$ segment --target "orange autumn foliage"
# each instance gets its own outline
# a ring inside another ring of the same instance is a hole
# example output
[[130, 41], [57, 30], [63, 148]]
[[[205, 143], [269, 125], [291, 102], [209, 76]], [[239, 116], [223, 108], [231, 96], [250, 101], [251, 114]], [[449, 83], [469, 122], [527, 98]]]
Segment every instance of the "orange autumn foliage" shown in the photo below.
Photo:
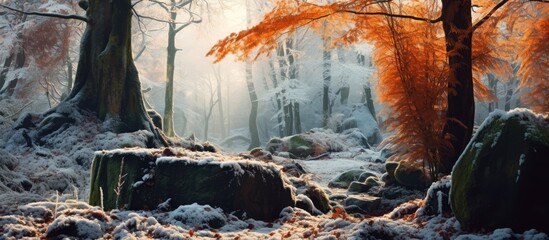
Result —
[[[349, 44], [365, 41], [374, 44], [374, 61], [378, 74], [378, 96], [380, 101], [388, 107], [382, 114], [386, 115], [388, 129], [395, 133], [391, 140], [397, 148], [397, 154], [391, 158], [409, 163], [427, 165], [434, 180], [440, 159], [439, 154], [452, 147], [442, 133], [446, 120], [445, 115], [449, 73], [445, 39], [440, 22], [429, 21], [441, 16], [440, 0], [424, 0], [403, 2], [362, 0], [342, 0], [332, 4], [320, 5], [293, 0], [281, 0], [273, 10], [267, 14], [259, 24], [249, 29], [231, 35], [217, 43], [206, 55], [215, 57], [216, 62], [221, 60], [228, 54], [234, 54], [241, 60], [251, 57], [255, 58], [263, 54], [269, 54], [275, 49], [280, 35], [291, 34], [301, 27], [306, 27], [315, 31], [318, 35], [330, 34], [330, 45]], [[516, 45], [502, 37], [505, 31], [500, 28], [502, 22], [506, 21], [509, 28], [519, 25], [509, 21], [506, 17], [515, 9], [521, 7], [522, 2], [512, 1], [477, 29], [473, 35], [473, 65], [475, 89], [475, 97], [479, 100], [494, 100], [494, 95], [479, 81], [485, 73], [493, 73], [504, 80], [512, 76], [510, 61], [514, 55]], [[539, 96], [527, 102], [535, 109], [547, 109], [548, 83], [546, 79], [549, 61], [546, 54], [549, 48], [549, 22], [546, 15], [544, 19], [535, 18], [538, 28], [526, 32], [524, 36], [529, 38], [528, 50], [521, 51], [518, 58], [521, 62], [520, 75], [528, 79], [521, 82], [522, 88], [529, 88], [529, 95]], [[489, 12], [496, 3], [488, 0], [477, 0], [472, 3], [481, 7], [474, 17], [476, 22]], [[528, 63], [538, 68], [529, 67], [524, 63]], [[535, 50], [540, 54], [530, 54]]]
[[[407, 19], [384, 17], [383, 21], [371, 25], [365, 33], [370, 37], [375, 49], [373, 57], [378, 73], [378, 85], [377, 90], [380, 102], [386, 105], [384, 114], [391, 117], [386, 122], [388, 130], [396, 133], [390, 138], [390, 142], [396, 143], [393, 150], [398, 153], [390, 158], [400, 161], [404, 161], [411, 165], [428, 165], [433, 180], [437, 171], [441, 151], [450, 147], [449, 143], [444, 137], [442, 132], [446, 119], [444, 110], [446, 106], [448, 83], [448, 65], [446, 61], [446, 55], [444, 37], [440, 34], [441, 26], [425, 22], [419, 22]], [[415, 4], [410, 6], [411, 14], [425, 16], [432, 16], [437, 15], [437, 5]], [[386, 12], [396, 12], [390, 6], [386, 5]]]
[[535, 111], [549, 113], [549, 3], [537, 3], [533, 9], [535, 9], [533, 13], [527, 15], [530, 17], [525, 21], [517, 26], [527, 30], [518, 36], [520, 36], [517, 59], [520, 64], [518, 74], [521, 80], [519, 86], [524, 93], [520, 99]]

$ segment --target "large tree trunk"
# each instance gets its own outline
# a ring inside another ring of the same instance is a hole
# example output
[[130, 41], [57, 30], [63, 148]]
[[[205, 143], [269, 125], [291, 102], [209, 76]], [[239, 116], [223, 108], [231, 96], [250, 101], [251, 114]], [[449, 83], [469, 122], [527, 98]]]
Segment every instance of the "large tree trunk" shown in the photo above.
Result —
[[81, 42], [80, 57], [75, 79], [75, 83], [70, 95], [64, 102], [74, 104], [78, 107], [95, 112], [100, 120], [111, 120], [110, 131], [119, 133], [124, 132], [131, 132], [141, 130], [148, 130], [155, 135], [150, 145], [154, 146], [167, 145], [163, 136], [153, 124], [144, 107], [140, 83], [137, 70], [133, 61], [131, 49], [131, 30], [132, 6], [130, 0], [109, 1], [105, 0], [90, 0], [87, 11], [88, 23]]
[[471, 137], [473, 128], [475, 111], [473, 90], [472, 71], [472, 39], [471, 0], [442, 0], [442, 18], [450, 71], [448, 89], [448, 108], [446, 114], [447, 118], [443, 133], [446, 138], [449, 138], [452, 148], [442, 153], [440, 170], [442, 173], [449, 174], [453, 166], [464, 149]]

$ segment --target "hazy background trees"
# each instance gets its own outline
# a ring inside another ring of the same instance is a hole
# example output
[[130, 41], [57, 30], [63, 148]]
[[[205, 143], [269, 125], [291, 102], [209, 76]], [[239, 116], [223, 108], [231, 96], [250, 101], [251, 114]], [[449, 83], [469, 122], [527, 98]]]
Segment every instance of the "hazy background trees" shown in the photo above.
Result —
[[[132, 33], [134, 60], [140, 75], [144, 96], [154, 110], [164, 114], [165, 133], [169, 135], [190, 136], [219, 143], [229, 149], [242, 150], [264, 144], [271, 137], [280, 137], [306, 131], [316, 127], [326, 127], [338, 132], [346, 118], [350, 117], [357, 105], [366, 107], [374, 120], [391, 120], [391, 114], [377, 115], [389, 108], [378, 103], [381, 89], [377, 88], [379, 71], [386, 71], [375, 64], [373, 53], [378, 47], [359, 42], [348, 45], [335, 45], [330, 37], [347, 35], [345, 26], [319, 22], [324, 29], [305, 26], [295, 29], [294, 34], [280, 34], [274, 44], [258, 39], [259, 44], [276, 46], [270, 49], [249, 50], [268, 53], [252, 62], [245, 63], [232, 61], [233, 56], [216, 65], [211, 62], [215, 59], [204, 57], [211, 46], [226, 35], [256, 24], [275, 6], [273, 2], [246, 0], [200, 1], [145, 0], [132, 2], [139, 17], [134, 16]], [[44, 110], [57, 104], [72, 89], [77, 64], [79, 43], [84, 24], [74, 20], [53, 19], [36, 16], [29, 16], [2, 10], [0, 14], [0, 91], [2, 100], [21, 101], [27, 110]], [[533, 72], [512, 63], [514, 59], [501, 55], [498, 69], [508, 69], [504, 72], [478, 71], [484, 73], [473, 77], [484, 82], [496, 97], [486, 102], [477, 102], [475, 121], [478, 125], [492, 109], [508, 109], [528, 104], [520, 100], [519, 79]], [[30, 11], [84, 14], [73, 1], [57, 0], [47, 1], [4, 1], [0, 2], [15, 8]], [[497, 27], [490, 27], [506, 34], [493, 35], [482, 28], [477, 30], [480, 36], [500, 37], [502, 41], [517, 35], [525, 36], [536, 34], [532, 31], [518, 34], [522, 23], [503, 25], [499, 22], [489, 22]], [[524, 18], [535, 19], [547, 11], [527, 9], [522, 12]], [[478, 50], [490, 52], [497, 48], [501, 52], [507, 48], [495, 40], [496, 44]], [[534, 63], [543, 57], [529, 59]], [[440, 37], [441, 32], [437, 29], [435, 36]], [[254, 121], [258, 131], [253, 130]]]

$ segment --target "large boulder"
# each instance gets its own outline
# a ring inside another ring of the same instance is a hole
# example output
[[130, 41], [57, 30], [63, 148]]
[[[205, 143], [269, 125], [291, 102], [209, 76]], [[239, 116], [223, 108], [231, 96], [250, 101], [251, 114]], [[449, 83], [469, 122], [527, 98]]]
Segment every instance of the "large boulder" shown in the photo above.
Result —
[[469, 230], [505, 228], [512, 228], [517, 231], [522, 231], [534, 228], [549, 233], [549, 195], [546, 190], [549, 185], [549, 176], [547, 172], [549, 168], [549, 117], [545, 115], [537, 115], [528, 110], [517, 109], [507, 113], [500, 111], [493, 112], [483, 124], [466, 148], [454, 167], [452, 174], [451, 201], [452, 210], [464, 229]]
[[173, 207], [195, 203], [219, 207], [228, 212], [241, 212], [252, 218], [269, 221], [277, 218], [281, 210], [288, 206], [295, 206], [295, 194], [293, 188], [289, 186], [287, 178], [283, 175], [275, 165], [262, 163], [257, 161], [248, 161], [235, 157], [231, 158], [214, 153], [196, 152], [180, 149], [168, 151], [159, 149], [121, 149], [117, 150], [97, 152], [92, 165], [90, 204], [95, 205], [103, 205], [104, 209], [124, 208], [133, 210], [150, 209], [155, 209], [159, 204], [164, 205], [168, 204]]

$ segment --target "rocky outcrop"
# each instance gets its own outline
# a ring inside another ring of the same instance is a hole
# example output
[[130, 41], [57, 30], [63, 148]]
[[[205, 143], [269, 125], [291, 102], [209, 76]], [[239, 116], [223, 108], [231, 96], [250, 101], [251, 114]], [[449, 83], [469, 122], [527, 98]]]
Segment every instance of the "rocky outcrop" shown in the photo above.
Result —
[[549, 185], [549, 176], [546, 172], [549, 168], [549, 117], [545, 115], [537, 115], [527, 110], [514, 110], [508, 113], [500, 111], [492, 113], [479, 129], [454, 167], [452, 174], [451, 203], [454, 214], [461, 224], [462, 228], [466, 230], [509, 228], [520, 231], [534, 228], [545, 232], [549, 231], [549, 195], [546, 190]]
[[155, 209], [161, 203], [166, 203], [173, 207], [195, 203], [219, 207], [228, 212], [241, 212], [252, 218], [264, 220], [272, 220], [278, 217], [281, 210], [288, 206], [295, 206], [295, 191], [290, 187], [286, 178], [275, 165], [252, 161], [247, 161], [241, 158], [231, 158], [214, 153], [194, 152], [182, 149], [168, 151], [160, 149], [122, 149], [110, 151], [97, 152], [92, 165], [90, 204], [95, 205], [103, 205], [105, 209], [123, 208], [135, 210], [146, 209]]

